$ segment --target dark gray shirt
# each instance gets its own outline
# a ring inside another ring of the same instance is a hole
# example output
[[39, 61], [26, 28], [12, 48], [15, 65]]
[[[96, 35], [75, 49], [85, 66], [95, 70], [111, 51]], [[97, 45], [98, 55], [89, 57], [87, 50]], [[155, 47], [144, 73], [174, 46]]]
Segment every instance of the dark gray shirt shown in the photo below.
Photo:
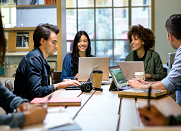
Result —
[[16, 110], [19, 105], [24, 102], [28, 102], [28, 100], [26, 99], [22, 99], [22, 98], [15, 95], [4, 86], [1, 82], [0, 80], [0, 107], [1, 107], [9, 114], [0, 115], [0, 125], [9, 125], [11, 127], [22, 127], [25, 121], [25, 117], [23, 113], [24, 112], [16, 113], [11, 113], [15, 110]]

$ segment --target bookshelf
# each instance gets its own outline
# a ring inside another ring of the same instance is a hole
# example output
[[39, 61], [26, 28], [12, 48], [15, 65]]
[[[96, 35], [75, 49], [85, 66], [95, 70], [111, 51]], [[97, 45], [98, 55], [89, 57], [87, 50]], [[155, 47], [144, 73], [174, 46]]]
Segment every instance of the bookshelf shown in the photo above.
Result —
[[[17, 27], [15, 28], [5, 28], [4, 31], [8, 33], [7, 44], [8, 44], [7, 47], [6, 51], [9, 52], [14, 52], [27, 51], [31, 51], [33, 48], [33, 44], [34, 46], [33, 41], [33, 32], [35, 29], [35, 27]], [[23, 49], [19, 48], [16, 47], [17, 39], [17, 33], [19, 33], [19, 32], [23, 33], [24, 32], [29, 33], [29, 37], [28, 44], [29, 45], [28, 48], [21, 48]]]
[[[17, 4], [11, 5], [6, 4], [8, 3], [2, 4], [1, 2], [0, 7], [2, 10], [6, 8], [10, 11], [12, 7], [15, 12], [16, 10], [16, 15], [14, 15], [10, 14], [14, 11], [8, 13], [7, 15], [2, 13], [3, 18], [7, 17], [11, 18], [15, 16], [16, 20], [15, 21], [16, 27], [13, 26], [13, 24], [9, 23], [6, 25], [11, 25], [15, 28], [6, 28], [8, 26], [3, 26], [5, 27], [4, 29], [6, 33], [7, 31], [8, 37], [8, 44], [7, 48], [6, 57], [10, 58], [15, 57], [21, 57], [25, 55], [25, 54], [33, 49], [33, 44], [34, 46], [33, 39], [33, 33], [36, 26], [40, 23], [50, 23], [56, 25], [60, 28], [60, 32], [58, 35], [58, 45], [57, 52], [54, 57], [50, 57], [49, 59], [53, 58], [53, 60], [54, 60], [56, 56], [57, 66], [57, 70], [60, 71], [62, 70], [62, 43], [66, 43], [66, 25], [65, 27], [66, 21], [66, 1], [64, 0], [57, 0], [55, 4], [39, 4], [39, 1], [38, 4], [40, 5], [15, 5]], [[17, 32], [29, 32], [29, 48], [27, 49], [18, 49], [16, 48], [16, 44]], [[53, 11], [50, 16], [46, 14], [47, 13], [43, 11], [49, 11], [49, 10]], [[34, 23], [34, 25], [26, 26], [28, 22], [30, 23]], [[41, 15], [46, 15], [42, 17], [47, 19], [42, 19], [37, 16], [43, 16]], [[42, 14], [38, 14], [40, 10], [44, 13]], [[25, 16], [25, 21], [20, 19]], [[12, 19], [8, 20], [6, 21], [12, 21]], [[33, 22], [37, 20], [37, 23]], [[24, 22], [20, 23], [22, 20]], [[23, 13], [26, 12], [28, 13]], [[49, 20], [51, 21], [46, 21]], [[19, 22], [16, 21], [21, 21]]]

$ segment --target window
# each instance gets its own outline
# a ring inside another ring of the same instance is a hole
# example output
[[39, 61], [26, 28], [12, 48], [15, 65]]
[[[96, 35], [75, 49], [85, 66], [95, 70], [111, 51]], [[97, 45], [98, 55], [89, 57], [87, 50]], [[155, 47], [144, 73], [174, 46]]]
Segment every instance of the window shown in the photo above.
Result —
[[87, 32], [91, 40], [91, 53], [98, 57], [110, 57], [110, 65], [116, 65], [116, 62], [119, 61], [124, 60], [127, 55], [132, 49], [129, 45], [127, 38], [127, 34], [130, 25], [135, 25], [140, 24], [144, 26], [144, 27], [148, 27], [149, 23], [149, 18], [151, 18], [149, 11], [149, 0], [66, 0], [66, 26], [67, 48], [67, 52], [72, 52], [72, 46], [74, 37], [79, 30], [83, 30]]

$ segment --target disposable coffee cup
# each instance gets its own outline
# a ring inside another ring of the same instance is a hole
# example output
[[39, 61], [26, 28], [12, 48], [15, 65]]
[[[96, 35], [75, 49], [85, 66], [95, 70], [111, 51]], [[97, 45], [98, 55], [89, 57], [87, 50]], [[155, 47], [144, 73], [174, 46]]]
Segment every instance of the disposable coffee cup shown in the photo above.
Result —
[[140, 79], [144, 80], [144, 74], [145, 76], [144, 72], [135, 72], [135, 77], [136, 79], [140, 78]]
[[102, 70], [94, 70], [93, 73], [93, 87], [97, 88], [101, 88], [102, 78], [102, 74], [103, 74]]

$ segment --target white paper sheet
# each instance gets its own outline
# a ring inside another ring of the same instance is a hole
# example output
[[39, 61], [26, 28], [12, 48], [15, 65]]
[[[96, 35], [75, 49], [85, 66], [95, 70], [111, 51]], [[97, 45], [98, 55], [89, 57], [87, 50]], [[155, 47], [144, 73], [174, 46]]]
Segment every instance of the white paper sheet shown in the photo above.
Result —
[[22, 129], [24, 131], [38, 131], [47, 130], [47, 129], [55, 127], [64, 125], [69, 124], [74, 124], [74, 122], [70, 117], [67, 112], [63, 111], [62, 110], [61, 112], [59, 107], [55, 108], [52, 108], [48, 109], [48, 113], [43, 123], [42, 124], [38, 124], [30, 126], [27, 126]]

